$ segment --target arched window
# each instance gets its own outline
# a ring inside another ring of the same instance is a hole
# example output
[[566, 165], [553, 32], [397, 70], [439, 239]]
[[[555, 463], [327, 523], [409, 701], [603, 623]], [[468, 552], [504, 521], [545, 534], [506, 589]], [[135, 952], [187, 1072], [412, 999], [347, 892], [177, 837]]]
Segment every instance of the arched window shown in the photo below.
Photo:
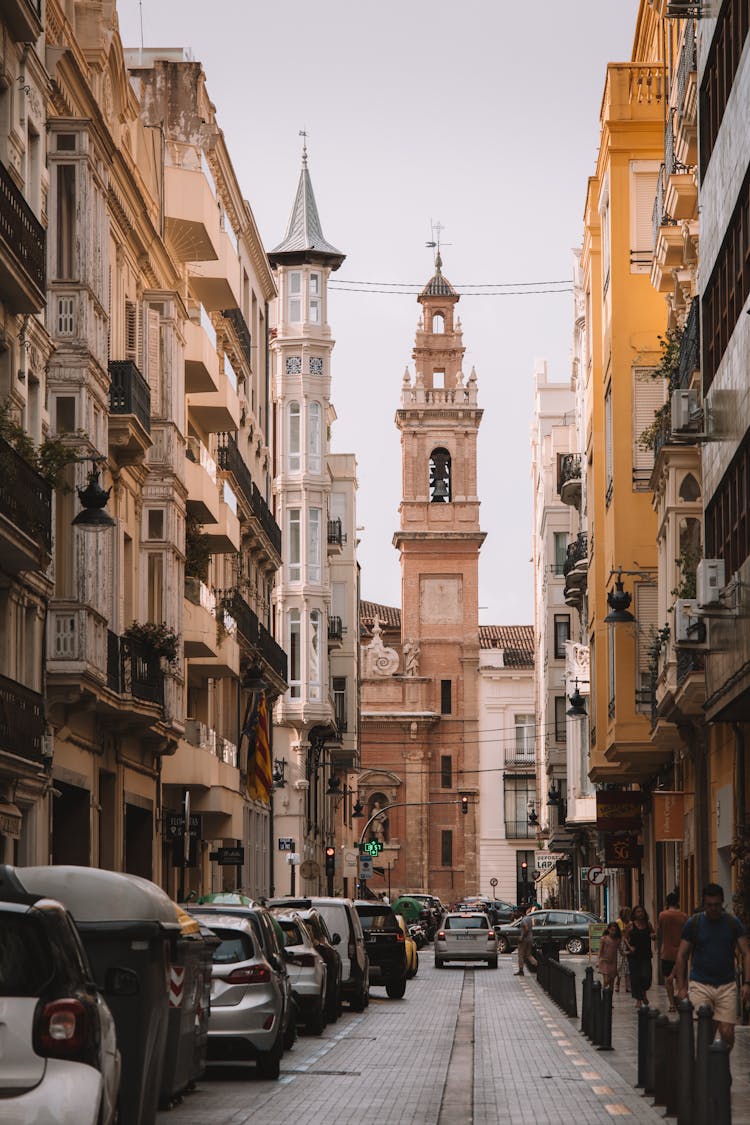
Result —
[[701, 489], [696, 479], [692, 473], [687, 473], [681, 483], [679, 491], [679, 498], [684, 501], [689, 502], [695, 502], [701, 497]]
[[300, 471], [301, 466], [301, 411], [299, 402], [293, 401], [288, 405], [288, 469], [292, 472]]
[[430, 499], [431, 503], [449, 503], [452, 497], [451, 488], [451, 460], [449, 452], [443, 448], [438, 448], [432, 451], [429, 464], [429, 477]]
[[445, 330], [445, 318], [443, 313], [437, 312], [433, 314], [432, 321], [432, 332], [435, 334], [444, 334]]
[[313, 401], [308, 405], [308, 440], [307, 444], [308, 462], [307, 468], [309, 472], [319, 473], [321, 469], [322, 431], [321, 421], [322, 417], [320, 403]]

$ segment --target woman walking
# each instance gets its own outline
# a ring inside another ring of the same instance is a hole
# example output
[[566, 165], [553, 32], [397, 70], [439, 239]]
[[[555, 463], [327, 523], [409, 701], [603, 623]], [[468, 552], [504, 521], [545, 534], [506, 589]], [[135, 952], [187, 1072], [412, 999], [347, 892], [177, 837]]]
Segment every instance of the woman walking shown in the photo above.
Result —
[[602, 986], [612, 988], [617, 974], [617, 962], [621, 941], [620, 931], [616, 922], [610, 922], [602, 936], [597, 969], [602, 976]]
[[615, 991], [619, 992], [621, 979], [624, 978], [625, 992], [630, 993], [630, 986], [629, 963], [626, 954], [625, 944], [623, 935], [626, 928], [630, 921], [631, 911], [629, 906], [623, 906], [618, 913], [617, 923], [621, 938], [620, 946], [618, 954], [617, 971], [615, 986]]
[[637, 1009], [648, 1002], [647, 994], [652, 982], [652, 943], [654, 936], [654, 930], [644, 906], [638, 903], [632, 911], [630, 924], [626, 928], [624, 936], [629, 964], [632, 995], [636, 1000]]

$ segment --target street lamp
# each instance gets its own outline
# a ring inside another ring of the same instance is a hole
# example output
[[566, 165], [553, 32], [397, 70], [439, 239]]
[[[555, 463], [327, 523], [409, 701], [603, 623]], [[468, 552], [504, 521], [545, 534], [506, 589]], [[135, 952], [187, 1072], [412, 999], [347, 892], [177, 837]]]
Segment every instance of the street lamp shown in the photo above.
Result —
[[604, 622], [608, 624], [623, 623], [631, 623], [635, 621], [635, 616], [628, 610], [632, 600], [632, 595], [625, 591], [622, 580], [622, 572], [620, 571], [616, 580], [614, 591], [607, 592], [607, 603], [611, 611], [604, 617]]
[[81, 510], [72, 521], [72, 525], [86, 532], [99, 532], [116, 526], [116, 522], [105, 508], [111, 492], [111, 488], [104, 490], [99, 483], [99, 472], [96, 464], [104, 458], [81, 458], [82, 461], [91, 461], [92, 466], [89, 472], [87, 487], [77, 490], [82, 506]]

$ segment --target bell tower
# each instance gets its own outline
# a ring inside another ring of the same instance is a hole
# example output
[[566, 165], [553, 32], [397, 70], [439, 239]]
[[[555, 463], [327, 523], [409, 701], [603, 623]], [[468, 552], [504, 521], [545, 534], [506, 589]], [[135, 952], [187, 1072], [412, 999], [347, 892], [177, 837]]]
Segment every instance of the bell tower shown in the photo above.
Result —
[[[477, 377], [473, 369], [466, 379], [462, 369], [464, 349], [457, 307], [460, 296], [444, 276], [438, 248], [434, 274], [417, 298], [421, 308], [413, 352], [414, 374], [405, 370], [396, 422], [401, 434], [403, 478], [399, 528], [393, 541], [400, 554], [402, 581], [401, 641], [419, 654], [419, 675], [427, 681], [429, 709], [441, 718], [430, 734], [429, 792], [430, 796], [429, 863], [440, 857], [446, 830], [454, 841], [454, 867], [463, 869], [460, 881], [466, 894], [478, 891], [477, 823], [478, 770], [478, 669], [479, 665], [478, 560], [485, 534], [480, 530], [477, 485], [477, 437], [483, 411], [477, 405]], [[464, 816], [460, 796], [469, 795], [468, 813]], [[449, 772], [452, 786], [445, 785]]]

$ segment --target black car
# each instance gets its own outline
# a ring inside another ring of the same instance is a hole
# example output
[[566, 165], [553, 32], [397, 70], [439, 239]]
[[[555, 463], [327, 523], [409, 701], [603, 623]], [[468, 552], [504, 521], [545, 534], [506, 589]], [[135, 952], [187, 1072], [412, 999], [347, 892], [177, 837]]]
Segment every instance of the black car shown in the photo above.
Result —
[[384, 984], [389, 998], [403, 998], [406, 989], [407, 969], [405, 939], [394, 912], [390, 905], [377, 901], [358, 900], [354, 903], [364, 931], [369, 962], [369, 979], [371, 984]]
[[[532, 934], [534, 946], [553, 945], [575, 954], [587, 952], [589, 940], [589, 925], [602, 922], [597, 916], [586, 912], [556, 909], [533, 911], [529, 916], [532, 922]], [[501, 953], [509, 952], [517, 947], [520, 933], [521, 918], [511, 924], [499, 926], [497, 930], [498, 948]]]

